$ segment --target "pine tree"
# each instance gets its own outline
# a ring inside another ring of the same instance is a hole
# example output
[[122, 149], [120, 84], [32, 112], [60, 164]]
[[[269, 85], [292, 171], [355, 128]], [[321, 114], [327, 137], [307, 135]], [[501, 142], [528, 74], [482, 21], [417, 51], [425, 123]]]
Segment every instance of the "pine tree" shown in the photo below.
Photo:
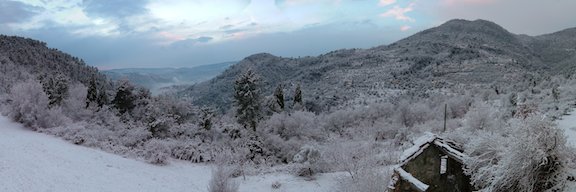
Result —
[[303, 106], [302, 99], [302, 93], [300, 84], [298, 84], [295, 90], [294, 95], [293, 107]]
[[103, 107], [101, 106], [109, 104], [109, 100], [108, 95], [106, 92], [105, 88], [104, 87], [100, 87], [98, 95], [97, 100], [98, 107]]
[[97, 103], [98, 99], [98, 89], [95, 78], [93, 77], [92, 77], [89, 83], [89, 85], [87, 91], [86, 103], [86, 107], [87, 109], [90, 105], [90, 103]]
[[259, 79], [255, 73], [249, 70], [240, 76], [235, 82], [235, 92], [234, 97], [237, 110], [236, 116], [238, 123], [242, 124], [246, 128], [250, 128], [255, 132], [257, 124], [261, 118], [260, 104], [261, 102], [260, 94], [258, 85]]
[[285, 101], [283, 91], [283, 87], [280, 83], [280, 85], [278, 85], [275, 91], [274, 95], [276, 102], [280, 108], [280, 111], [284, 111], [285, 107]]
[[200, 110], [200, 119], [199, 126], [206, 130], [210, 130], [213, 124], [214, 112], [214, 110], [208, 107], [202, 107]]
[[65, 98], [67, 98], [68, 94], [68, 82], [69, 82], [68, 78], [61, 74], [58, 74], [53, 76], [47, 75], [48, 76], [43, 76], [40, 78], [44, 92], [48, 95], [49, 101], [49, 105], [50, 107], [58, 105], [60, 105]]
[[554, 85], [552, 89], [552, 95], [555, 102], [557, 102], [559, 100], [560, 96], [559, 86], [558, 85]]
[[113, 101], [111, 102], [113, 103], [115, 108], [118, 109], [121, 114], [131, 111], [135, 106], [134, 102], [135, 98], [133, 91], [134, 91], [134, 86], [130, 84], [130, 82], [126, 80], [122, 81], [121, 81], [119, 87], [118, 85], [116, 96], [115, 96]]

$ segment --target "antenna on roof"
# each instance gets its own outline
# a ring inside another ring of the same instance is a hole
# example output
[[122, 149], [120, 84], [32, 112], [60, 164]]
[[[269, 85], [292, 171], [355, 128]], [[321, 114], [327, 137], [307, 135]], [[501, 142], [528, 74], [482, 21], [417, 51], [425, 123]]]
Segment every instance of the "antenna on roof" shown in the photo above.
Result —
[[445, 104], [444, 113], [444, 123], [443, 132], [446, 132], [446, 128], [447, 118], [447, 104]]

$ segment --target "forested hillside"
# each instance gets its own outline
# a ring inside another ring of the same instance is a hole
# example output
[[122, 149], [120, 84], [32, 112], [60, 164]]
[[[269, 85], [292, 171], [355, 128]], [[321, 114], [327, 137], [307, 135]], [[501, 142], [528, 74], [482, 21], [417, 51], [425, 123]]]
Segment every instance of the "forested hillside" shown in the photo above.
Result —
[[414, 95], [425, 95], [433, 89], [445, 89], [459, 87], [499, 87], [525, 81], [536, 81], [556, 73], [568, 75], [576, 53], [573, 42], [576, 38], [570, 29], [555, 33], [535, 37], [513, 34], [493, 22], [482, 20], [471, 21], [463, 20], [451, 20], [437, 27], [426, 30], [394, 43], [368, 49], [360, 49], [338, 50], [314, 57], [296, 58], [284, 58], [266, 54], [257, 54], [248, 57], [212, 80], [191, 87], [180, 94], [195, 98], [196, 104], [210, 105], [224, 109], [231, 107], [232, 82], [237, 75], [249, 69], [254, 71], [262, 77], [264, 95], [272, 95], [272, 91], [279, 85], [283, 85], [289, 93], [294, 89], [296, 85], [301, 84], [307, 108], [316, 112], [329, 110], [342, 104], [350, 103], [355, 104], [373, 100], [388, 100], [400, 92], [410, 92]]
[[105, 90], [112, 88], [103, 74], [99, 73], [96, 68], [86, 65], [82, 59], [64, 53], [56, 49], [48, 48], [45, 43], [37, 40], [11, 36], [0, 35], [0, 63], [2, 67], [0, 72], [4, 74], [1, 79], [2, 92], [5, 93], [9, 87], [17, 82], [21, 82], [29, 79], [30, 75], [35, 76], [44, 84], [49, 83], [48, 81], [65, 81], [64, 84], [82, 83], [86, 86], [93, 82], [99, 85], [99, 89]]

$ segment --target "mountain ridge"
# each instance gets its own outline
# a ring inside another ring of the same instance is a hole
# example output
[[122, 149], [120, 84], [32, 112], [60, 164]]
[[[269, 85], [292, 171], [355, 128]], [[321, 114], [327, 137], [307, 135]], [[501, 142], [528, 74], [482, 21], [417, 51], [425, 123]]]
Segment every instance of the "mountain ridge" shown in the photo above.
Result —
[[[427, 29], [391, 44], [365, 49], [342, 49], [333, 51], [314, 57], [292, 58], [284, 58], [265, 53], [260, 53], [249, 56], [211, 80], [190, 87], [179, 94], [195, 98], [196, 103], [202, 105], [213, 105], [227, 110], [232, 104], [231, 97], [235, 77], [250, 68], [263, 77], [263, 95], [270, 95], [275, 87], [280, 84], [284, 85], [289, 93], [295, 85], [301, 84], [308, 109], [315, 111], [328, 110], [334, 106], [364, 100], [388, 98], [392, 92], [408, 92], [416, 90], [422, 94], [433, 88], [441, 88], [448, 89], [455, 86], [468, 86], [472, 85], [489, 86], [519, 81], [527, 81], [542, 75], [556, 74], [567, 59], [553, 60], [546, 60], [547, 56], [557, 52], [540, 54], [546, 48], [542, 42], [547, 42], [547, 38], [558, 37], [558, 32], [548, 36], [527, 36], [514, 34], [493, 22], [484, 20], [470, 20], [455, 19], [433, 28]], [[565, 58], [576, 57], [574, 53], [567, 53]], [[576, 40], [575, 36], [570, 40]]]

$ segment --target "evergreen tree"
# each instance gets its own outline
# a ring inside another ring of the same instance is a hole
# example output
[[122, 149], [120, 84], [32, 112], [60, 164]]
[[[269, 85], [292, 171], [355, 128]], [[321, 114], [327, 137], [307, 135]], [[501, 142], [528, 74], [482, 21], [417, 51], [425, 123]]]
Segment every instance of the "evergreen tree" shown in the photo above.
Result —
[[235, 92], [234, 96], [237, 112], [236, 116], [238, 123], [242, 124], [246, 128], [250, 128], [255, 132], [257, 124], [261, 118], [260, 107], [261, 99], [258, 85], [259, 79], [255, 73], [249, 70], [236, 79], [235, 84]]
[[559, 86], [558, 85], [554, 85], [552, 89], [552, 95], [555, 102], [557, 102], [559, 100], [560, 96]]
[[299, 83], [295, 89], [294, 96], [293, 107], [296, 107], [298, 103], [299, 106], [303, 106], [302, 97], [302, 93], [300, 84]]
[[280, 108], [280, 111], [284, 111], [285, 107], [285, 101], [283, 91], [283, 87], [280, 83], [280, 85], [278, 85], [274, 93], [274, 95], [276, 102]]
[[103, 84], [106, 82], [100, 81], [95, 77], [97, 76], [92, 76], [89, 81], [88, 84], [87, 94], [86, 101], [86, 108], [87, 108], [92, 104], [97, 104], [98, 107], [102, 107], [104, 105], [108, 104], [109, 100], [108, 101], [108, 96], [106, 92], [106, 90]]
[[130, 82], [126, 80], [122, 80], [124, 81], [119, 82], [120, 84], [117, 89], [116, 95], [114, 98], [112, 102], [113, 103], [115, 108], [122, 114], [131, 111], [135, 106], [134, 102], [135, 98], [133, 91], [134, 91], [134, 86], [130, 84]]
[[89, 83], [87, 91], [86, 103], [86, 107], [87, 109], [90, 105], [90, 103], [98, 103], [98, 89], [95, 78], [93, 77], [92, 77]]
[[100, 87], [99, 93], [98, 94], [97, 101], [98, 107], [103, 107], [101, 106], [105, 105], [109, 103], [108, 93], [107, 95], [106, 91], [104, 87]]
[[213, 109], [212, 109], [208, 107], [202, 107], [200, 110], [200, 119], [199, 126], [206, 130], [210, 130], [213, 124], [214, 113]]
[[47, 75], [40, 78], [44, 92], [48, 95], [49, 101], [49, 106], [51, 107], [56, 105], [60, 105], [65, 98], [67, 98], [68, 94], [68, 82], [69, 82], [68, 78], [61, 74], [56, 74], [58, 75], [51, 76]]

